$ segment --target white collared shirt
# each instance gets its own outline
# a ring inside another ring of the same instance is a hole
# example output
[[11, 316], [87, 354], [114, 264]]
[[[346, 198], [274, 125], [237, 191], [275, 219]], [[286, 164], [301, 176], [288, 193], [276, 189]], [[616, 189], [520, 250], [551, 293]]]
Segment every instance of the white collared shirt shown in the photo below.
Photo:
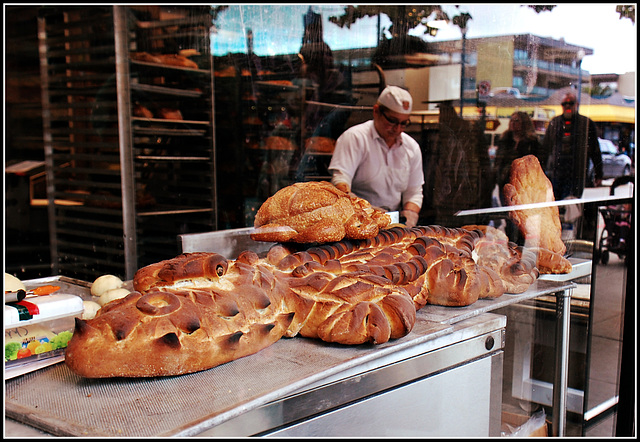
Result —
[[332, 182], [335, 186], [340, 182], [346, 183], [354, 194], [368, 201], [373, 205], [389, 211], [401, 210], [403, 205], [410, 201], [421, 207], [423, 198], [422, 189], [424, 177], [421, 151], [419, 144], [410, 136], [403, 132], [396, 143], [389, 148], [384, 140], [376, 131], [373, 119], [350, 128], [338, 138], [329, 169], [333, 176]]

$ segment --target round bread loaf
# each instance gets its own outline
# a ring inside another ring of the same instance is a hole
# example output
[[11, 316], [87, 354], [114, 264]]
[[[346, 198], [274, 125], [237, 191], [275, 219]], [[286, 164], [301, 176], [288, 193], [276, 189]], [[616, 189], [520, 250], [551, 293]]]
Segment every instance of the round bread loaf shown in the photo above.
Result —
[[270, 136], [265, 139], [265, 143], [264, 148], [268, 150], [287, 151], [292, 151], [296, 149], [295, 144], [288, 138], [283, 137], [279, 136]]
[[333, 153], [335, 146], [336, 140], [326, 137], [318, 136], [314, 136], [309, 138], [305, 142], [305, 152], [310, 153]]
[[323, 243], [339, 241], [344, 238], [359, 239], [375, 237], [379, 231], [390, 223], [390, 217], [380, 210], [376, 210], [366, 201], [341, 191], [328, 182], [304, 182], [291, 185], [281, 189], [263, 203], [256, 214], [254, 224], [255, 230], [250, 234], [251, 238], [258, 241], [312, 243]]
[[5, 292], [14, 292], [20, 290], [26, 290], [26, 289], [22, 281], [18, 278], [10, 274], [5, 272], [4, 281], [4, 288]]
[[122, 298], [128, 295], [131, 292], [125, 288], [114, 288], [116, 289], [111, 289], [103, 292], [98, 299], [98, 304], [103, 306], [112, 301], [118, 299]]
[[122, 280], [118, 277], [114, 275], [107, 274], [99, 277], [92, 283], [90, 292], [94, 296], [100, 297], [104, 292], [115, 289], [121, 288], [124, 284]]

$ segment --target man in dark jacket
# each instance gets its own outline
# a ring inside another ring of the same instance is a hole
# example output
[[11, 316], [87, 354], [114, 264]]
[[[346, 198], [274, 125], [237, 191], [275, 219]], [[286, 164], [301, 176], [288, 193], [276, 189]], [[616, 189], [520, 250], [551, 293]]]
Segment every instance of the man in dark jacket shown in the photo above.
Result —
[[581, 198], [585, 186], [589, 159], [593, 162], [595, 174], [595, 185], [600, 186], [603, 175], [602, 157], [599, 145], [595, 123], [587, 117], [579, 114], [576, 109], [576, 96], [572, 93], [567, 93], [562, 99], [563, 114], [552, 119], [546, 131], [542, 146], [543, 158], [548, 158], [546, 171], [553, 185], [555, 200], [561, 200], [570, 196]]

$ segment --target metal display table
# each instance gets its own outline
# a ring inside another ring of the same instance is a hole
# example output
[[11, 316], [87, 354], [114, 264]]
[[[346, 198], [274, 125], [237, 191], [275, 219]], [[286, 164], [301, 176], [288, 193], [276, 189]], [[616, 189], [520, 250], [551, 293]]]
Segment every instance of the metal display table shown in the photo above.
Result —
[[[556, 344], [554, 384], [552, 402], [552, 436], [564, 436], [566, 423], [568, 380], [569, 340], [571, 298], [574, 285], [570, 287], [554, 292], [556, 299]], [[250, 249], [258, 253], [265, 253], [274, 243], [252, 241], [249, 236], [253, 228], [241, 228], [222, 231], [180, 235], [182, 246], [184, 252], [194, 252], [199, 251], [216, 252], [228, 258], [235, 258], [241, 251]], [[457, 212], [456, 216], [467, 216], [488, 213], [507, 212], [516, 208], [525, 209], [544, 207], [551, 205], [557, 206], [584, 203], [590, 203], [601, 199], [579, 199], [558, 201], [551, 203], [538, 203], [516, 206], [469, 210]], [[584, 259], [570, 258], [573, 267], [571, 273], [558, 275], [542, 275], [538, 281], [555, 281], [568, 283], [591, 274], [592, 261]], [[429, 305], [428, 319], [436, 321], [443, 320], [447, 317], [449, 308], [444, 308], [444, 313], [439, 313], [441, 308]], [[478, 315], [480, 308], [475, 304], [471, 306], [457, 309], [458, 313], [466, 310]], [[484, 307], [486, 311], [502, 307], [495, 304], [489, 304]], [[519, 295], [519, 302], [525, 299], [531, 299], [526, 296]], [[504, 302], [504, 295], [498, 303]], [[462, 314], [454, 317], [462, 318]]]
[[[556, 297], [556, 347], [554, 381], [552, 405], [552, 436], [562, 437], [565, 435], [566, 423], [568, 379], [569, 345], [570, 314], [572, 289], [554, 293]], [[592, 266], [591, 260], [572, 260], [572, 273], [561, 275], [543, 275], [542, 280], [569, 282], [590, 275]]]
[[[57, 436], [97, 436], [138, 437], [271, 434], [278, 435], [327, 434], [327, 418], [334, 428], [351, 428], [355, 418], [371, 410], [390, 409], [383, 403], [377, 403], [375, 398], [389, 398], [391, 404], [412, 403], [411, 389], [402, 389], [408, 383], [426, 391], [431, 399], [425, 406], [436, 404], [441, 414], [460, 418], [480, 417], [474, 426], [466, 430], [456, 422], [443, 420], [449, 427], [413, 428], [406, 435], [471, 435], [498, 436], [501, 398], [503, 337], [506, 318], [489, 312], [500, 307], [545, 295], [570, 292], [575, 284], [561, 281], [538, 280], [527, 292], [517, 295], [506, 294], [494, 300], [480, 300], [468, 307], [452, 308], [427, 305], [419, 311], [415, 327], [407, 336], [381, 345], [342, 346], [304, 338], [284, 338], [260, 352], [199, 373], [165, 378], [120, 379], [85, 379], [75, 376], [63, 363], [5, 381], [5, 403], [6, 417]], [[465, 414], [461, 408], [462, 398], [441, 391], [443, 385], [466, 385], [462, 392], [482, 393], [482, 399], [468, 398], [475, 407]], [[558, 404], [562, 404], [563, 390], [559, 389]], [[420, 416], [431, 416], [432, 410], [425, 410]], [[471, 383], [458, 382], [457, 379], [474, 379]], [[446, 372], [454, 375], [448, 379], [439, 375]], [[562, 430], [564, 420], [553, 423]], [[447, 396], [455, 398], [453, 403], [444, 401]], [[350, 424], [336, 427], [335, 422], [344, 422]], [[416, 406], [411, 411], [424, 411]], [[394, 393], [386, 397], [381, 392]], [[569, 334], [560, 326], [559, 331]]]

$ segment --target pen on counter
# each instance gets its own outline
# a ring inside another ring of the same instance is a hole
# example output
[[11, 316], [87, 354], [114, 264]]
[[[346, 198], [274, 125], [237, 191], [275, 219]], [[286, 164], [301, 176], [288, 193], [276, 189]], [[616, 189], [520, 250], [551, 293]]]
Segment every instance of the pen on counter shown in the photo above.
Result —
[[37, 288], [28, 290], [20, 289], [16, 291], [9, 292], [5, 292], [5, 303], [18, 302], [26, 298], [38, 296], [45, 296], [53, 293], [60, 289], [60, 286], [48, 285], [37, 287]]
[[14, 292], [5, 292], [4, 299], [5, 297], [5, 303], [17, 302], [21, 301], [26, 298], [26, 291], [21, 289], [18, 290]]

